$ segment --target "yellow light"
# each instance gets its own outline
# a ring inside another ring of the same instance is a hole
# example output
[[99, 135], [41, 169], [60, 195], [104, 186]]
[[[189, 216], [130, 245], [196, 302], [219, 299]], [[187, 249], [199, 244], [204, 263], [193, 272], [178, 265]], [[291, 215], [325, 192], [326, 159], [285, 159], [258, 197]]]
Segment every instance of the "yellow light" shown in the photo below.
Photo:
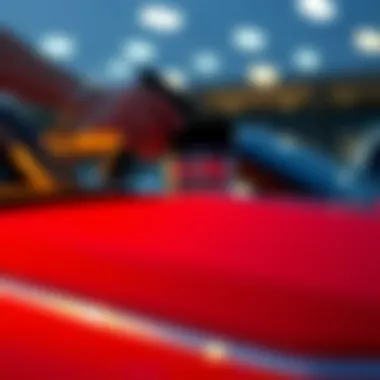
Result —
[[226, 359], [228, 355], [228, 351], [226, 346], [222, 342], [218, 342], [214, 341], [215, 342], [210, 342], [205, 345], [203, 350], [203, 354], [206, 360], [213, 362], [218, 362], [222, 361]]
[[280, 80], [280, 74], [278, 70], [274, 65], [267, 63], [261, 63], [263, 64], [258, 64], [248, 67], [247, 78], [248, 82], [252, 85], [263, 88], [272, 87], [279, 84]]

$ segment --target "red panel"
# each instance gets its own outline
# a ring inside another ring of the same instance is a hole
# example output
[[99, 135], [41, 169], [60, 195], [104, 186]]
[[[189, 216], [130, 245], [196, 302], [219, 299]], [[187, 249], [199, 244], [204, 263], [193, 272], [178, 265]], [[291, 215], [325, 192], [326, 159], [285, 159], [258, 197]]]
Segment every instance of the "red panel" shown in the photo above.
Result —
[[3, 247], [0, 253], [0, 268], [2, 272], [97, 297], [112, 303], [151, 313], [191, 326], [195, 326], [285, 350], [315, 354], [374, 355], [380, 353], [380, 282], [379, 243], [380, 219], [368, 211], [348, 210], [335, 206], [286, 202], [235, 202], [224, 198], [180, 197], [169, 199], [155, 200], [121, 199], [51, 207], [3, 214], [0, 219]]
[[156, 93], [140, 89], [116, 91], [104, 89], [96, 90], [87, 87], [83, 84], [72, 74], [44, 59], [22, 41], [9, 32], [0, 30], [0, 56], [6, 58], [0, 60], [0, 90], [6, 90], [26, 101], [45, 107], [50, 107], [62, 112], [60, 124], [67, 128], [88, 126], [92, 127], [103, 126], [125, 130], [129, 148], [149, 157], [159, 154], [166, 149], [166, 144], [173, 130], [181, 127], [182, 121], [176, 109], [165, 99]]
[[44, 106], [56, 108], [68, 102], [68, 101], [77, 90], [78, 84], [77, 79], [72, 75], [44, 60], [39, 56], [29, 47], [8, 31], [0, 30], [0, 55], [2, 58], [0, 61], [0, 90], [7, 90], [19, 96], [23, 99]]
[[137, 88], [127, 89], [105, 93], [102, 99], [90, 109], [89, 108], [81, 123], [90, 126], [105, 126], [109, 128], [115, 128], [125, 131], [129, 148], [147, 156], [153, 156], [162, 152], [166, 149], [170, 137], [173, 132], [182, 127], [182, 123], [181, 116], [173, 106], [161, 95], [142, 88], [136, 87]]
[[196, 379], [277, 380], [286, 380], [285, 377], [265, 374], [259, 371], [247, 370], [227, 362], [211, 362], [198, 354], [175, 347], [165, 346], [150, 340], [139, 340], [133, 337], [88, 325], [40, 310], [35, 307], [22, 304], [9, 298], [1, 298], [0, 348], [0, 374], [2, 380], [25, 379], [55, 380], [80, 379], [102, 380], [107, 379], [129, 379], [133, 380], [148, 379], [153, 380]]

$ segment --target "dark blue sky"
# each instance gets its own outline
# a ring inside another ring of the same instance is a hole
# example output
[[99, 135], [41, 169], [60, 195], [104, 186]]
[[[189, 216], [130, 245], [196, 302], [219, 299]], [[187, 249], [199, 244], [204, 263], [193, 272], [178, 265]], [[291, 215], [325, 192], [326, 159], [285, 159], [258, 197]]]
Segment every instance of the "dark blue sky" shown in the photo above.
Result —
[[[322, 72], [375, 70], [380, 67], [380, 0], [186, 0], [173, 1], [159, 0], [152, 1], [126, 0], [1, 0], [1, 23], [5, 23], [55, 59], [99, 81], [113, 81], [126, 80], [139, 64], [150, 62], [162, 69], [174, 78], [191, 83], [220, 82], [243, 80], [252, 67], [270, 67], [282, 76], [306, 73], [310, 75], [318, 75]], [[148, 16], [141, 10], [152, 5], [156, 7]], [[54, 42], [62, 47], [54, 50]]]

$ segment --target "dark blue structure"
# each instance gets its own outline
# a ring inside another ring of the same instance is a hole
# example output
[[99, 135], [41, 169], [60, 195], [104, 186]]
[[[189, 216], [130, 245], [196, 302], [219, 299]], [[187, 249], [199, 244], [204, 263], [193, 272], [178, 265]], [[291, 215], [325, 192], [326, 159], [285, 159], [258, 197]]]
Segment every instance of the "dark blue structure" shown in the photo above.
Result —
[[0, 107], [0, 136], [6, 139], [12, 139], [23, 143], [29, 147], [33, 150], [34, 154], [40, 158], [40, 160], [46, 160], [47, 156], [45, 150], [41, 145], [39, 141], [39, 135], [37, 126], [20, 116], [14, 111], [6, 107]]
[[235, 140], [235, 147], [238, 155], [261, 165], [274, 174], [287, 180], [311, 194], [319, 195], [325, 197], [352, 200], [361, 200], [365, 201], [375, 199], [380, 193], [379, 189], [373, 181], [368, 178], [358, 177], [355, 171], [340, 166], [332, 159], [322, 152], [314, 151], [305, 147], [292, 146], [279, 139], [275, 134], [263, 129], [262, 131], [244, 124], [239, 127]]
[[[260, 129], [244, 123], [237, 126], [234, 142], [234, 148], [236, 155], [255, 162], [276, 176], [280, 177], [293, 184], [307, 193], [327, 198], [350, 200], [370, 201], [380, 196], [380, 185], [378, 181], [374, 181], [371, 176], [360, 173], [356, 170], [340, 166], [326, 154], [305, 147], [288, 144], [266, 129]], [[37, 129], [16, 115], [14, 111], [0, 106], [0, 132], [4, 132], [6, 140], [10, 138], [24, 143], [30, 147], [36, 156], [45, 161], [48, 159], [46, 153], [39, 143]], [[162, 190], [162, 184], [158, 179], [161, 175], [153, 170], [141, 167], [138, 174], [133, 175], [133, 187], [146, 191]], [[79, 174], [85, 187], [96, 188], [100, 186], [95, 169], [85, 165], [81, 169]], [[3, 167], [0, 171], [0, 180], [9, 180], [9, 168]], [[377, 158], [374, 163], [379, 163]]]
[[0, 170], [0, 181], [3, 182], [14, 180], [17, 176], [16, 172], [9, 161], [9, 158], [6, 152], [6, 147], [10, 140], [20, 141], [31, 147], [37, 152], [42, 150], [41, 149], [38, 142], [38, 137], [35, 129], [16, 114], [16, 112], [6, 106], [0, 106], [0, 141], [1, 145]]
[[[33, 153], [34, 157], [46, 167], [52, 173], [62, 178], [71, 179], [68, 171], [64, 167], [64, 165], [55, 160], [39, 141], [39, 128], [32, 122], [18, 113], [17, 111], [9, 107], [0, 105], [0, 144], [2, 141], [2, 146], [6, 149], [7, 144], [11, 144], [14, 141], [24, 144]], [[7, 166], [7, 165], [4, 161], [2, 167]]]

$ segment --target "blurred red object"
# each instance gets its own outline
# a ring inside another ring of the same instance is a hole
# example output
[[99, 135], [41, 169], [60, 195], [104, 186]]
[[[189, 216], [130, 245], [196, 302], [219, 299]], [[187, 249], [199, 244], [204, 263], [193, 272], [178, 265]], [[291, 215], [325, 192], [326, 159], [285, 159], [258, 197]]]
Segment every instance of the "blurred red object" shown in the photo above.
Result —
[[160, 94], [145, 88], [138, 84], [137, 86], [122, 90], [110, 90], [98, 98], [96, 102], [85, 108], [78, 118], [77, 125], [82, 128], [109, 128], [123, 131], [125, 136], [125, 146], [127, 150], [134, 151], [145, 157], [153, 157], [162, 154], [168, 147], [171, 135], [181, 129], [183, 125], [183, 121], [180, 113], [171, 103]]
[[3, 248], [0, 253], [0, 271], [10, 276], [85, 295], [113, 304], [157, 316], [180, 324], [214, 332], [235, 339], [262, 345], [278, 350], [308, 355], [322, 355], [376, 357], [380, 352], [380, 331], [377, 326], [380, 316], [380, 266], [378, 257], [380, 222], [379, 217], [370, 211], [335, 205], [286, 201], [235, 201], [223, 197], [179, 196], [165, 199], [133, 199], [127, 198], [68, 204], [4, 213], [0, 217]]
[[183, 190], [209, 190], [226, 191], [228, 185], [232, 182], [233, 172], [231, 159], [222, 155], [214, 155], [210, 156], [195, 153], [190, 155], [180, 156], [175, 162], [173, 170], [174, 183], [177, 188]]
[[72, 378], [99, 380], [110, 379], [114, 380], [123, 379], [137, 380], [141, 379], [158, 380], [196, 379], [219, 380], [290, 380], [290, 378], [266, 371], [249, 369], [227, 360], [213, 360], [200, 353], [194, 352], [183, 347], [164, 344], [153, 338], [146, 337], [142, 339], [107, 328], [100, 328], [95, 324], [90, 324], [49, 312], [30, 303], [23, 303], [19, 300], [8, 296], [0, 299], [1, 314], [0, 335], [0, 375], [3, 380], [18, 379], [65, 380]]
[[112, 128], [124, 131], [126, 149], [133, 151], [147, 157], [154, 157], [163, 153], [167, 147], [168, 141], [172, 133], [181, 128], [182, 122], [180, 114], [176, 107], [163, 95], [140, 85], [126, 89], [118, 90], [92, 86], [84, 82], [78, 77], [43, 58], [11, 32], [3, 29], [0, 33], [0, 90], [8, 92], [22, 100], [44, 107], [55, 109], [59, 116], [57, 122], [58, 126], [68, 129], [89, 128]]

